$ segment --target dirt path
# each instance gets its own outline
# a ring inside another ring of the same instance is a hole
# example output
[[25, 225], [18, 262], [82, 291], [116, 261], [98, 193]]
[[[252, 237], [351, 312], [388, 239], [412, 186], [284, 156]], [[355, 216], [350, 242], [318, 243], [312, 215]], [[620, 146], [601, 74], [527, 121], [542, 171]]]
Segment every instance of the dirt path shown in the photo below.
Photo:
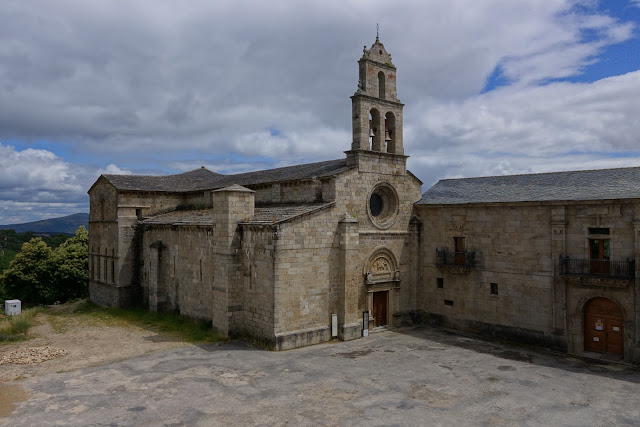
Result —
[[99, 319], [88, 315], [76, 314], [74, 304], [48, 308], [47, 312], [39, 313], [33, 319], [34, 326], [28, 331], [30, 339], [18, 342], [0, 344], [0, 418], [12, 414], [16, 404], [27, 400], [30, 396], [21, 386], [13, 381], [49, 374], [69, 371], [82, 368], [102, 365], [160, 350], [186, 346], [190, 344], [141, 327], [108, 319]]
[[[30, 340], [0, 345], [0, 384], [10, 381], [105, 364], [159, 350], [180, 347], [188, 344], [143, 328], [124, 323], [104, 322], [91, 316], [79, 315], [60, 316], [53, 313], [40, 313], [33, 319], [34, 325], [29, 332]], [[8, 360], [13, 362], [3, 363], [1, 359]], [[46, 360], [47, 356], [53, 358]]]

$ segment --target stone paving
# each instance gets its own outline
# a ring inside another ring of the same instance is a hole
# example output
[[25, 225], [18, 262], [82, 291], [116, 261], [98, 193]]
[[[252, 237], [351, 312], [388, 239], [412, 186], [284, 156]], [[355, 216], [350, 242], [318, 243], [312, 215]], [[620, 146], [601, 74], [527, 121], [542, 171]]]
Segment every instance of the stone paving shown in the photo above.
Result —
[[426, 327], [383, 331], [360, 340], [324, 344], [283, 352], [257, 350], [238, 342], [198, 347], [194, 346], [154, 353], [109, 365], [25, 380], [14, 383], [25, 389], [30, 398], [0, 422], [10, 425], [180, 425], [199, 426], [222, 425], [441, 425], [446, 426], [481, 425], [595, 425], [608, 426], [640, 424], [640, 371], [623, 365], [609, 364], [486, 341]]

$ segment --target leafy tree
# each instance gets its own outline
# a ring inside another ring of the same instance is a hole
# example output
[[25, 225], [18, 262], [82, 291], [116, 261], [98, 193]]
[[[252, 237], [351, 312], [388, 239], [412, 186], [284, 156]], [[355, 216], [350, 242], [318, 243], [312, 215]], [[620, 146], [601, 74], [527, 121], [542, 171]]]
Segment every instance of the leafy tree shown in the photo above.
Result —
[[80, 226], [76, 232], [75, 236], [68, 239], [53, 251], [49, 261], [52, 278], [52, 286], [43, 291], [43, 297], [49, 301], [58, 301], [63, 302], [70, 299], [88, 296], [88, 233], [84, 226]]
[[27, 303], [52, 303], [57, 301], [64, 302], [70, 299], [88, 295], [88, 233], [82, 225], [76, 232], [75, 236], [70, 238], [53, 250], [40, 238], [34, 238], [23, 244], [21, 250], [10, 263], [8, 268], [0, 276], [0, 295], [7, 298], [15, 298]]
[[10, 262], [20, 250], [22, 245], [35, 237], [40, 237], [47, 245], [53, 249], [57, 248], [61, 244], [65, 242], [71, 235], [63, 233], [41, 233], [38, 235], [33, 232], [16, 233], [13, 229], [0, 230], [0, 274], [8, 267]]
[[8, 269], [5, 270], [0, 278], [0, 283], [3, 285], [5, 297], [19, 299], [24, 302], [33, 303], [42, 302], [40, 295], [42, 289], [46, 287], [50, 286], [51, 280], [50, 263], [49, 262], [52, 252], [45, 242], [38, 238], [32, 238], [31, 240], [23, 244], [21, 250], [11, 262]]

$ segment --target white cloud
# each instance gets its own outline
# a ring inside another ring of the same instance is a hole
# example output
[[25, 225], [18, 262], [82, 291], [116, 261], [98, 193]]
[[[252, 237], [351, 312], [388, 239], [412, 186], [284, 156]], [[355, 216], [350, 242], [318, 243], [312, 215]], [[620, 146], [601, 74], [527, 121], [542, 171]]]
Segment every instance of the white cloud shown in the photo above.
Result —
[[[405, 104], [405, 143], [411, 167], [426, 183], [441, 176], [535, 171], [545, 167], [575, 168], [603, 157], [602, 165], [625, 163], [608, 153], [637, 150], [637, 74], [586, 84], [556, 83], [536, 88], [539, 83], [579, 75], [611, 45], [633, 38], [634, 24], [617, 20], [596, 9], [592, 0], [493, 0], [409, 1], [315, 0], [302, 7], [295, 1], [195, 0], [187, 4], [150, 0], [127, 2], [65, 0], [0, 3], [0, 120], [0, 138], [6, 141], [61, 141], [68, 145], [78, 164], [72, 164], [46, 150], [0, 152], [13, 158], [10, 171], [0, 172], [0, 200], [86, 200], [86, 190], [100, 173], [167, 172], [205, 165], [217, 171], [235, 172], [341, 157], [351, 144], [350, 95], [356, 90], [358, 58], [363, 44], [372, 44], [376, 22], [381, 22], [381, 37], [398, 67], [398, 95]], [[501, 89], [478, 95], [497, 66], [509, 84]], [[241, 159], [237, 165], [220, 159]]]
[[18, 150], [13, 146], [0, 143], [0, 224], [19, 223], [49, 217], [88, 211], [88, 198], [86, 191], [101, 173], [119, 174], [132, 172], [111, 163], [103, 169], [95, 169], [88, 165], [69, 163], [49, 150], [28, 148], [23, 150]]
[[99, 168], [95, 174], [95, 176], [96, 180], [98, 176], [102, 174], [125, 175], [134, 173], [130, 170], [121, 168], [114, 164], [110, 164], [105, 167], [106, 168], [100, 169]]
[[507, 87], [458, 102], [421, 106], [419, 116], [412, 118], [409, 133], [414, 136], [406, 150], [412, 155], [413, 171], [430, 183], [438, 176], [467, 176], [629, 166], [640, 166], [640, 123], [637, 119], [640, 114], [640, 70], [625, 75], [608, 78], [589, 84], [555, 83], [540, 87], [514, 88]]
[[13, 146], [0, 144], [0, 192], [24, 192], [24, 197], [28, 198], [34, 190], [42, 192], [51, 191], [80, 191], [82, 187], [75, 178], [68, 164], [51, 152], [46, 150], [29, 148], [18, 152]]
[[[576, 12], [569, 0], [507, 2], [459, 0], [448, 2], [394, 2], [393, 7], [384, 2], [310, 2], [302, 9], [295, 2], [279, 1], [277, 5], [246, 1], [190, 2], [188, 6], [152, 1], [138, 1], [134, 5], [103, 1], [13, 2], [0, 6], [5, 23], [0, 31], [0, 110], [8, 112], [0, 117], [0, 136], [9, 139], [45, 139], [77, 142], [77, 150], [108, 156], [117, 153], [154, 151], [168, 153], [177, 149], [229, 154], [230, 142], [259, 135], [274, 125], [289, 135], [303, 134], [314, 128], [340, 128], [349, 133], [349, 96], [355, 89], [357, 74], [355, 64], [361, 43], [372, 43], [373, 23], [383, 15], [382, 37], [399, 65], [400, 97], [410, 105], [430, 93], [440, 99], [464, 98], [478, 92], [495, 66], [502, 63], [505, 75], [517, 84], [578, 74], [606, 45], [629, 38], [631, 26], [594, 12]], [[596, 33], [593, 40], [585, 42], [580, 34], [587, 29]], [[269, 140], [277, 151], [282, 141]], [[302, 140], [300, 144], [314, 145], [313, 141]], [[314, 148], [294, 148], [314, 152]]]

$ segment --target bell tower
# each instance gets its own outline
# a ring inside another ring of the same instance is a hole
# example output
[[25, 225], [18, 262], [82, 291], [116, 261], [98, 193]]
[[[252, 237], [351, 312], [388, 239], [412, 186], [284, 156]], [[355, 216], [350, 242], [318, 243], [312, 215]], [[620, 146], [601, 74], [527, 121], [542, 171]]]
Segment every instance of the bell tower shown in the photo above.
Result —
[[351, 148], [351, 152], [360, 151], [366, 151], [404, 156], [403, 141], [402, 113], [404, 104], [397, 98], [396, 81], [396, 68], [392, 62], [391, 56], [376, 35], [376, 40], [369, 50], [364, 47], [362, 56], [359, 60], [359, 79], [357, 91], [352, 97], [352, 124], [353, 136]]

